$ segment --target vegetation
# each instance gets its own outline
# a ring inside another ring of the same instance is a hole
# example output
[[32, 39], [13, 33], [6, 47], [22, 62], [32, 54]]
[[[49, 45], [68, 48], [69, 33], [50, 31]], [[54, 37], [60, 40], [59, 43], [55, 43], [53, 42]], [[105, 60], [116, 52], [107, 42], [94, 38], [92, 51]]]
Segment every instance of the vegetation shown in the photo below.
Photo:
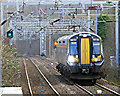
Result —
[[[97, 25], [97, 32], [99, 36], [103, 39], [107, 38], [106, 37], [107, 27], [107, 23], [105, 22], [104, 21], [110, 20], [111, 19], [107, 16], [103, 16], [102, 15], [98, 16], [98, 23], [99, 22]], [[103, 21], [103, 22], [100, 22], [99, 21]]]
[[6, 43], [7, 40], [3, 40], [2, 43], [2, 54], [1, 52], [2, 56], [1, 60], [2, 62], [2, 86], [18, 86], [19, 85], [18, 82], [20, 80], [16, 79], [19, 78], [18, 74], [19, 72], [18, 65], [19, 61], [18, 63], [18, 58], [16, 56], [16, 48], [12, 46], [14, 46], [15, 45], [9, 46], [7, 41]]

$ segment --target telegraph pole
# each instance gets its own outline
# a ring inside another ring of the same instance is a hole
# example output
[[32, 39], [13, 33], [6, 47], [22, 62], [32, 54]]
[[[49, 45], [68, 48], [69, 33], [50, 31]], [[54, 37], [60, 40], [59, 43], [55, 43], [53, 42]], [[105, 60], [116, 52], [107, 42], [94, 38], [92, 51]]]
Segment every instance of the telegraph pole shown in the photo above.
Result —
[[119, 19], [119, 7], [118, 2], [116, 5], [115, 12], [116, 26], [115, 28], [116, 32], [116, 75], [118, 79], [119, 76], [119, 21], [118, 23]]

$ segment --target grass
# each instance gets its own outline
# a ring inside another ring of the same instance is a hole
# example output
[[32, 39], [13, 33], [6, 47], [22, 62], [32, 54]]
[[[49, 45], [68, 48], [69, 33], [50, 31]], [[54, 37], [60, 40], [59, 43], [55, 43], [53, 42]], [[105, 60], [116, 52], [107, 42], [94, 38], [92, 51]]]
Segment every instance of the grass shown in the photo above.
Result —
[[[114, 64], [113, 67], [111, 67], [106, 65], [101, 68], [102, 70], [101, 71], [106, 74], [106, 75], [103, 80], [104, 81], [107, 80], [107, 82], [117, 86], [120, 87], [120, 77], [117, 77], [116, 74], [116, 66]], [[106, 80], [104, 80], [104, 79], [105, 79]]]
[[117, 86], [120, 87], [120, 84], [114, 83], [116, 82], [107, 81], [109, 80], [101, 79], [104, 81]]

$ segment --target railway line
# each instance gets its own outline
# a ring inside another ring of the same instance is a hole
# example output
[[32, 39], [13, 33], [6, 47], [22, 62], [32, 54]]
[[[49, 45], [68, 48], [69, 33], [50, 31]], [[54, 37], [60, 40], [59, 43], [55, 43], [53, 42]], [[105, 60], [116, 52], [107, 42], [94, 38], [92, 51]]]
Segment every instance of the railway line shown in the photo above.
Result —
[[114, 94], [115, 95], [120, 96], [120, 93], [117, 92], [113, 90], [102, 85], [98, 83], [96, 83], [96, 86], [101, 87], [101, 88], [106, 90], [109, 91], [109, 92]]
[[[49, 66], [50, 68], [51, 66], [51, 69], [55, 71], [57, 75], [60, 75], [62, 79], [66, 81], [66, 83], [70, 84], [70, 85], [75, 86], [73, 87], [77, 89], [75, 90], [80, 90], [78, 91], [83, 92], [78, 94], [86, 94], [87, 96], [91, 95], [90, 96], [95, 96], [93, 95], [92, 95], [93, 94], [81, 86], [73, 83], [73, 81], [71, 81], [66, 78], [59, 73], [54, 67], [49, 64], [47, 64], [49, 63], [45, 61], [41, 61], [43, 62]], [[45, 58], [41, 58], [41, 60], [45, 60]], [[40, 63], [38, 60], [34, 59], [36, 61], [39, 63]], [[74, 84], [75, 85], [73, 85], [73, 84]]]
[[[76, 83], [75, 84], [74, 83], [74, 82], [71, 81], [66, 78], [59, 73], [56, 69], [56, 68], [49, 64], [47, 63], [49, 62], [44, 62], [46, 63], [54, 70], [59, 74], [60, 74], [62, 78], [66, 80], [68, 82], [75, 85], [72, 86], [79, 88], [77, 89], [82, 90], [88, 95], [93, 96], [95, 95], [83, 87], [79, 85]], [[50, 62], [51, 62], [52, 65], [54, 63], [48, 59], [46, 59], [47, 60]], [[44, 59], [45, 61], [45, 57]], [[57, 66], [57, 63], [56, 64]]]
[[[85, 87], [80, 85], [76, 83], [74, 83], [75, 88], [76, 87], [80, 87], [79, 88], [84, 91], [91, 96], [94, 96], [96, 93], [96, 91], [88, 90], [91, 89], [98, 90], [96, 89], [102, 90], [102, 94], [109, 94], [113, 96], [115, 95], [116, 96], [120, 96], [120, 93], [117, 92], [109, 88], [105, 87], [105, 86], [98, 83], [97, 83], [93, 86], [85, 86]], [[47, 64], [59, 74], [61, 74], [56, 70], [55, 66], [52, 65], [57, 65], [57, 63], [55, 63], [52, 61], [48, 59], [43, 58], [40, 60], [45, 60], [43, 62]], [[62, 77], [68, 81], [68, 82], [72, 82], [71, 81], [62, 76]], [[38, 60], [37, 62], [39, 62]], [[50, 64], [49, 65], [49, 63], [50, 63]]]
[[28, 85], [29, 94], [32, 96], [33, 96], [32, 88], [31, 87], [30, 80], [28, 74], [27, 67], [25, 61], [25, 59], [23, 59], [24, 63], [23, 61], [24, 64], [26, 76]]
[[[61, 77], [68, 82], [70, 83], [73, 84], [74, 87], [76, 87], [77, 89], [84, 91], [84, 93], [91, 96], [94, 96], [95, 95], [83, 87], [81, 86], [76, 83], [74, 84], [74, 82], [73, 81], [71, 81], [66, 78], [63, 76], [57, 71], [56, 68], [53, 66], [52, 65], [48, 64], [48, 62], [45, 62], [47, 64], [58, 74], [61, 75]], [[48, 61], [51, 62], [51, 64], [54, 63], [51, 61], [47, 59]], [[41, 60], [43, 59], [43, 60], [45, 60], [45, 58], [42, 58]], [[39, 61], [36, 60], [38, 63]], [[43, 61], [44, 62], [44, 61]]]
[[[24, 60], [23, 64], [24, 62], [25, 71], [27, 79], [29, 92], [30, 96], [33, 96], [37, 94], [54, 94], [57, 96], [61, 96], [60, 95], [52, 85], [47, 79], [44, 75], [40, 70], [36, 64], [30, 59], [26, 58], [28, 59], [23, 58], [23, 62]], [[37, 89], [35, 85], [34, 87], [35, 82], [37, 84], [36, 80], [38, 80], [36, 78], [39, 78], [37, 77], [32, 76], [34, 77], [31, 77], [32, 73], [30, 76], [30, 71], [33, 70], [34, 67], [35, 74], [38, 74], [36, 75], [40, 76], [40, 79], [42, 76], [42, 80], [38, 81], [38, 83], [39, 81], [38, 86], [40, 82], [42, 84], [43, 82], [46, 83], [44, 87], [46, 88], [43, 88], [43, 85], [42, 87], [44, 90], [38, 92], [38, 91], [35, 90]], [[28, 66], [28, 63], [30, 67], [30, 63], [32, 65], [31, 69], [32, 68], [31, 70]], [[47, 91], [44, 93], [45, 92], [42, 93], [42, 91]], [[34, 79], [32, 78], [35, 77]], [[27, 60], [27, 64], [26, 62]], [[29, 60], [29, 64], [28, 62]]]

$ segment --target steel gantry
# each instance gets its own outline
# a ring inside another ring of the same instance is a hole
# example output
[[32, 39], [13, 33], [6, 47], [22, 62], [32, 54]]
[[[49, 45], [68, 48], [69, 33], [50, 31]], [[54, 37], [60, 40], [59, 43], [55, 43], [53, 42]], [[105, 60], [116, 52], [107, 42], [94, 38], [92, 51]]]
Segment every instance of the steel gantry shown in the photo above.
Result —
[[[100, 1], [92, 2], [92, 5], [91, 2], [61, 2], [55, 1], [57, 2], [38, 2], [16, 3], [11, 3], [13, 2], [7, 3], [1, 3], [1, 35], [2, 39], [5, 35], [8, 28], [11, 27], [14, 29], [14, 35], [15, 35], [13, 39], [14, 41], [19, 40], [24, 40], [29, 39], [31, 44], [31, 40], [35, 39], [39, 39], [40, 41], [40, 55], [42, 54], [46, 55], [46, 47], [47, 37], [45, 36], [49, 36], [49, 56], [51, 56], [51, 41], [52, 43], [51, 36], [53, 34], [72, 34], [75, 32], [87, 31], [90, 32], [92, 28], [92, 30], [97, 34], [97, 23], [100, 22], [108, 22], [106, 21], [99, 21], [98, 22], [97, 17], [103, 13], [104, 13], [104, 9], [105, 10], [113, 8], [115, 12], [115, 15], [114, 13], [110, 13], [106, 15], [104, 14], [104, 16], [108, 16], [115, 17], [115, 20], [110, 20], [112, 21], [110, 22], [115, 21], [116, 43], [116, 64], [117, 70], [119, 67], [119, 22], [119, 2], [117, 1], [108, 2], [106, 1]], [[11, 14], [9, 21], [8, 18], [8, 14], [7, 14], [9, 10], [7, 8], [7, 11], [4, 10], [4, 6], [14, 6], [12, 5], [16, 6], [16, 11]], [[27, 13], [26, 10], [21, 10], [21, 7], [22, 9], [24, 5], [24, 8], [28, 6], [29, 7], [31, 6], [38, 7], [38, 9], [37, 11], [33, 10], [29, 13]], [[24, 13], [20, 13], [23, 11], [24, 11]], [[6, 23], [4, 25], [4, 22], [8, 22]], [[6, 28], [7, 26], [7, 30]]]

